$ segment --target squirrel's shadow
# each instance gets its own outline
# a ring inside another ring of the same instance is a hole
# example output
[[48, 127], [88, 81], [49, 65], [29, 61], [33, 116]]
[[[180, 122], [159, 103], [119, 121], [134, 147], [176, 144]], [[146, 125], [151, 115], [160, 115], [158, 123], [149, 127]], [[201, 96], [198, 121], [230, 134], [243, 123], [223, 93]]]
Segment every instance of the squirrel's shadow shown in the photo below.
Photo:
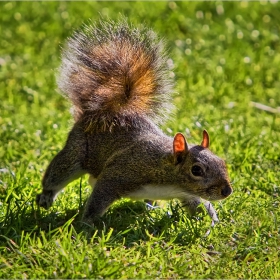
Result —
[[170, 205], [170, 211], [161, 209], [154, 209], [143, 202], [139, 201], [126, 201], [113, 207], [106, 212], [103, 217], [95, 221], [94, 225], [84, 223], [82, 220], [83, 206], [79, 209], [71, 209], [61, 212], [57, 212], [53, 211], [46, 215], [40, 209], [34, 208], [30, 213], [20, 213], [15, 217], [10, 217], [11, 221], [16, 218], [19, 222], [16, 229], [12, 228], [6, 231], [4, 235], [10, 239], [21, 231], [32, 232], [37, 235], [42, 231], [49, 232], [64, 226], [72, 226], [77, 234], [84, 233], [86, 237], [90, 239], [95, 234], [100, 237], [113, 229], [111, 236], [115, 242], [124, 243], [125, 246], [132, 246], [135, 242], [151, 240], [151, 236], [156, 239], [172, 239], [172, 242], [184, 245], [194, 242], [197, 238], [201, 238], [205, 233], [200, 229], [201, 221], [194, 219], [189, 219], [184, 213], [180, 206], [176, 203]]
[[[61, 225], [74, 217], [73, 222], [71, 223], [77, 233], [84, 232], [87, 237], [91, 238], [94, 233], [101, 237], [112, 229], [113, 231], [111, 237], [116, 242], [122, 243], [126, 246], [131, 246], [131, 244], [149, 240], [152, 238], [159, 239], [166, 239], [166, 241], [172, 239], [172, 242], [184, 245], [195, 242], [196, 238], [202, 238], [205, 234], [205, 227], [201, 228], [201, 227], [205, 221], [203, 215], [201, 215], [197, 218], [190, 218], [177, 202], [169, 204], [168, 209], [164, 209], [158, 206], [151, 206], [141, 201], [124, 201], [115, 205], [106, 212], [102, 218], [95, 220], [94, 224], [86, 224], [82, 219], [83, 207], [79, 208], [79, 212], [72, 210], [67, 210], [64, 218], [59, 221]], [[209, 228], [211, 223], [211, 222], [207, 220], [206, 222], [209, 223]]]

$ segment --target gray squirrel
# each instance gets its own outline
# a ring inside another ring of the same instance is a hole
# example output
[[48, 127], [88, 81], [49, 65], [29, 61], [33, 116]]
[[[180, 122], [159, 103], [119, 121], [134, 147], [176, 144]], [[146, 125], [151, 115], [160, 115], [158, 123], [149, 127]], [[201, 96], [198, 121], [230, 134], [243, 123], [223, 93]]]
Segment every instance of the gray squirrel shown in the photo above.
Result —
[[62, 56], [58, 86], [73, 104], [73, 113], [75, 124], [70, 132], [64, 148], [56, 155], [47, 168], [42, 181], [43, 189], [42, 193], [37, 195], [36, 203], [47, 210], [53, 203], [56, 196], [67, 184], [85, 174], [90, 174], [89, 183], [94, 188], [87, 202], [83, 217], [87, 223], [92, 223], [106, 211], [113, 202], [123, 197], [135, 199], [166, 200], [178, 198], [190, 213], [194, 215], [199, 204], [203, 203], [213, 222], [218, 221], [215, 209], [209, 201], [223, 199], [233, 193], [224, 161], [209, 150], [209, 134], [204, 130], [201, 145], [188, 144], [183, 134], [178, 132], [174, 137], [167, 136], [159, 127], [170, 111], [172, 84], [167, 63], [167, 57], [161, 40], [150, 29], [133, 27], [123, 19], [117, 22], [103, 21], [87, 26], [78, 31], [69, 39]]

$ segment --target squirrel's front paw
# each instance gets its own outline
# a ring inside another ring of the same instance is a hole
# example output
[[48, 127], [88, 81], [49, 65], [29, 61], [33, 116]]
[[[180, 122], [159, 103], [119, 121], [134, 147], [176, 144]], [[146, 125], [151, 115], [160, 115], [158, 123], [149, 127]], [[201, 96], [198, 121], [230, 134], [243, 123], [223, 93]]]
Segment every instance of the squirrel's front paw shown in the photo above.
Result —
[[187, 210], [190, 215], [193, 216], [198, 213], [202, 211], [198, 206], [202, 203], [205, 207], [209, 216], [211, 217], [212, 221], [212, 226], [219, 222], [216, 211], [210, 201], [202, 200], [199, 198], [191, 198], [193, 199], [183, 200], [183, 205]]
[[47, 209], [52, 205], [54, 200], [54, 196], [52, 191], [47, 191], [49, 192], [44, 191], [43, 193], [37, 195], [36, 200], [37, 205], [39, 205], [39, 206], [44, 208]]
[[82, 219], [81, 221], [83, 225], [83, 229], [87, 230], [91, 228], [100, 228], [104, 227], [104, 222], [101, 217], [95, 216], [97, 217], [87, 216], [83, 215]]
[[212, 202], [207, 201], [203, 201], [203, 203], [208, 213], [208, 214], [211, 218], [213, 222], [213, 223], [217, 223], [219, 222], [216, 211], [211, 203]]

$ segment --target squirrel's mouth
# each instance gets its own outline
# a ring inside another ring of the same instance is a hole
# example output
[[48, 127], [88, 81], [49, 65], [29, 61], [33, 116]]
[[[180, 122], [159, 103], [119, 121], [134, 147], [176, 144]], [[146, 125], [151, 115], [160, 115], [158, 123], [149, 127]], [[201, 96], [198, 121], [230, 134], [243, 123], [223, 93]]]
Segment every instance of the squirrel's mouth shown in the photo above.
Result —
[[233, 191], [231, 186], [229, 184], [225, 184], [221, 189], [221, 186], [214, 185], [207, 188], [206, 191], [209, 196], [209, 199], [212, 200], [217, 200], [224, 199], [230, 195], [231, 195], [232, 191]]

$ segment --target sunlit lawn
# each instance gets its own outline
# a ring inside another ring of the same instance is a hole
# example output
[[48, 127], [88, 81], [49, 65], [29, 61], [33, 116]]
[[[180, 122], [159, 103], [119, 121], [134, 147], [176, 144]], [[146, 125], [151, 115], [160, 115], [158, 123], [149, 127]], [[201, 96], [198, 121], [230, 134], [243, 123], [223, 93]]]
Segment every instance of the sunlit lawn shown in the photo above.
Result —
[[[280, 278], [280, 220], [279, 178], [280, 172], [280, 76], [280, 4], [267, 2], [40, 2], [0, 2], [1, 15], [0, 20], [0, 193], [0, 278], [275, 278]], [[38, 209], [34, 201], [41, 188], [41, 179], [49, 161], [64, 144], [69, 130], [73, 122], [69, 110], [70, 105], [56, 90], [56, 70], [60, 62], [61, 49], [67, 37], [84, 23], [102, 16], [117, 19], [122, 13], [135, 24], [145, 24], [153, 29], [165, 39], [170, 53], [169, 63], [173, 64], [176, 84], [174, 99], [176, 110], [167, 124], [161, 128], [172, 136], [179, 130], [185, 134], [189, 142], [200, 143], [202, 129], [207, 129], [211, 138], [211, 150], [226, 159], [235, 192], [225, 201], [214, 203], [221, 223], [212, 228], [206, 213], [199, 214], [197, 218], [191, 219], [184, 213], [177, 201], [161, 202], [162, 207], [149, 210], [144, 203], [125, 200], [119, 201], [109, 209], [98, 227], [83, 229], [80, 215], [84, 202], [90, 191], [86, 177], [72, 183], [59, 196], [52, 208], [47, 211]]]

